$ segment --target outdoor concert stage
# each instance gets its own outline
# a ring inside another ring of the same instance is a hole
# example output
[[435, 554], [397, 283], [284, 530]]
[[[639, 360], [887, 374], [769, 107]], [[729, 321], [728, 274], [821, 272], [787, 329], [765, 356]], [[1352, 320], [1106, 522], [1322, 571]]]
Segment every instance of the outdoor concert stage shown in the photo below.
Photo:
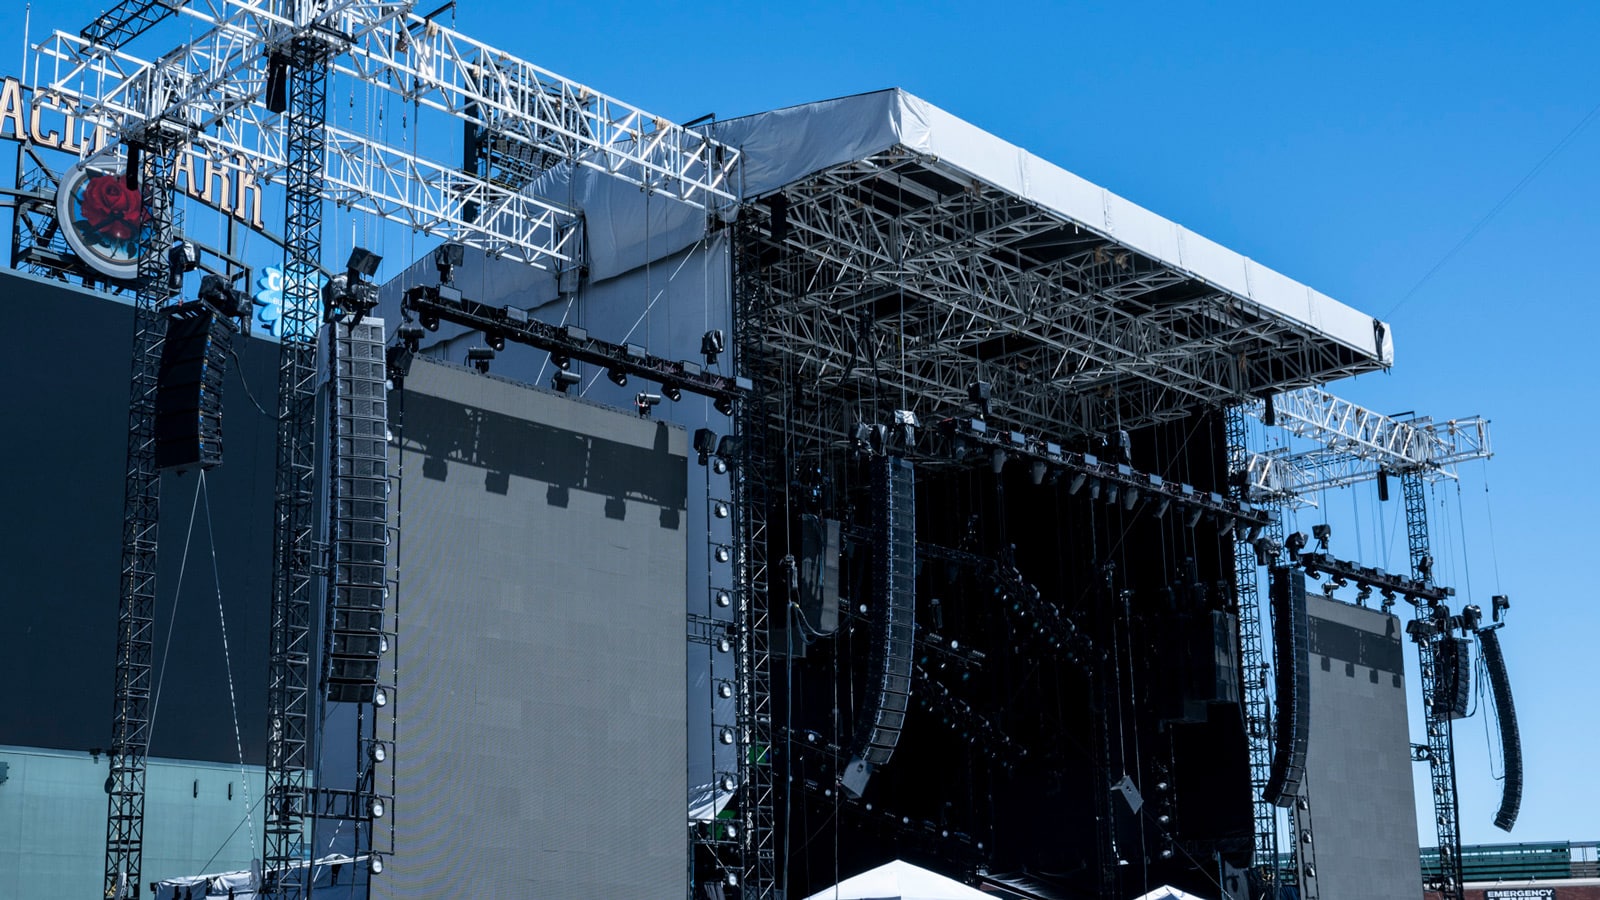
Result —
[[[1246, 897], [1259, 847], [1253, 802], [1251, 683], [1264, 615], [1240, 601], [1249, 542], [1272, 518], [1243, 496], [1238, 405], [1388, 365], [1393, 339], [1383, 324], [895, 89], [704, 125], [743, 166], [736, 201], [704, 209], [643, 190], [596, 169], [557, 163], [527, 185], [582, 211], [582, 264], [536, 269], [468, 249], [445, 309], [388, 395], [393, 650], [383, 668], [394, 703], [369, 712], [394, 734], [385, 869], [371, 893], [398, 899], [481, 892], [493, 896], [804, 897], [839, 879], [896, 858], [1041, 897], [1133, 898], [1165, 883], [1208, 897]], [[27, 321], [54, 342], [74, 332], [80, 349], [63, 355], [40, 340], [7, 357], [12, 383], [31, 384], [19, 420], [58, 421], [71, 409], [75, 428], [6, 447], [7, 470], [76, 474], [23, 479], [15, 488], [17, 515], [51, 525], [6, 545], [0, 677], [36, 686], [0, 717], [0, 759], [44, 758], [67, 775], [19, 783], [26, 797], [71, 799], [72, 821], [40, 824], [0, 787], [0, 834], [36, 833], [18, 851], [0, 843], [0, 892], [67, 882], [98, 892], [130, 317], [117, 301], [18, 275], [4, 276], [47, 312]], [[194, 762], [261, 764], [273, 425], [227, 384], [227, 458], [210, 476], [220, 590], [175, 606], [190, 482], [166, 476], [159, 614], [176, 622], [156, 756]], [[442, 270], [430, 253], [387, 282], [377, 312], [392, 350]], [[196, 786], [151, 807], [149, 841], [206, 805], [206, 821], [244, 815], [243, 799]], [[144, 881], [199, 872], [210, 833], [188, 835], [194, 849], [148, 857]], [[270, 341], [240, 341], [242, 368], [261, 405], [272, 408]], [[240, 739], [222, 688], [214, 607], [222, 606], [230, 633]], [[449, 318], [452, 302], [487, 303], [505, 347]], [[564, 327], [561, 347], [526, 345], [528, 322]], [[235, 840], [212, 869], [248, 868], [251, 851]], [[640, 374], [646, 356], [685, 363]]]

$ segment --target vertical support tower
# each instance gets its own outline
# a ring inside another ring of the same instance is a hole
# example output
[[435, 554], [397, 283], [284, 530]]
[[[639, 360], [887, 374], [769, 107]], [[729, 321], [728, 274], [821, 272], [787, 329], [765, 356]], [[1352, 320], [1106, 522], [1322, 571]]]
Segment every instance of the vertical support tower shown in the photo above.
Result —
[[[306, 859], [311, 751], [311, 634], [314, 540], [315, 400], [317, 385], [317, 332], [321, 316], [318, 279], [321, 238], [328, 44], [319, 32], [298, 29], [287, 51], [286, 172], [285, 278], [280, 350], [275, 502], [273, 591], [270, 614], [268, 689], [268, 727], [263, 856], [268, 896], [299, 900], [309, 894], [309, 868], [299, 865]], [[311, 3], [291, 7], [296, 26], [309, 15]]]
[[[1407, 629], [1418, 646], [1419, 676], [1429, 757], [1430, 782], [1436, 820], [1440, 890], [1443, 900], [1462, 900], [1464, 891], [1458, 818], [1458, 801], [1453, 749], [1453, 730], [1450, 715], [1436, 701], [1438, 650], [1441, 639], [1449, 635], [1443, 612], [1431, 601], [1419, 601], [1415, 619]], [[1400, 474], [1407, 526], [1408, 547], [1413, 576], [1431, 587], [1434, 583], [1427, 513], [1426, 483], [1420, 470], [1410, 470]]]
[[173, 241], [173, 158], [177, 144], [156, 128], [141, 166], [140, 153], [129, 151], [130, 177], [139, 177], [142, 200], [148, 219], [141, 236], [134, 327], [118, 617], [112, 741], [109, 749], [108, 809], [105, 864], [105, 897], [136, 896], [141, 881], [146, 756], [149, 748], [153, 621], [156, 586], [160, 481], [155, 459], [155, 399], [166, 319], [158, 310], [170, 294], [168, 250]]
[[[1270, 776], [1272, 751], [1271, 703], [1268, 688], [1268, 671], [1262, 643], [1257, 553], [1248, 531], [1235, 528], [1233, 534], [1235, 597], [1239, 618], [1239, 652], [1250, 763], [1254, 827], [1253, 866], [1266, 884], [1275, 884], [1278, 852], [1276, 807], [1263, 796]], [[1231, 495], [1242, 504], [1248, 501], [1248, 420], [1243, 405], [1235, 404], [1226, 411], [1226, 431]], [[1281, 522], [1275, 516], [1273, 530], [1278, 533], [1266, 537], [1281, 546]]]
[[740, 214], [735, 237], [735, 292], [733, 318], [736, 369], [752, 379], [754, 390], [740, 403], [732, 422], [742, 452], [730, 480], [736, 516], [736, 638], [738, 773], [741, 828], [741, 898], [765, 900], [774, 896], [776, 876], [775, 805], [771, 752], [772, 714], [768, 540], [768, 520], [773, 462], [767, 444], [768, 372], [764, 372], [765, 292], [761, 279], [759, 249], [749, 209]]

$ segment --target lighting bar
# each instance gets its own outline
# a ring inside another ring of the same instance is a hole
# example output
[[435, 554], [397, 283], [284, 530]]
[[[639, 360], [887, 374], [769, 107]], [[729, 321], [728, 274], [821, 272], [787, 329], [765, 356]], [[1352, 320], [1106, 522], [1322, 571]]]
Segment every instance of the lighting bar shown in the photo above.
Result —
[[1036, 439], [1017, 440], [1021, 436], [1018, 432], [997, 433], [988, 429], [981, 419], [950, 419], [940, 423], [939, 430], [949, 441], [963, 441], [971, 448], [1004, 449], [1010, 459], [1030, 462], [1042, 462], [1056, 469], [1098, 479], [1108, 486], [1117, 485], [1121, 490], [1135, 489], [1146, 502], [1160, 503], [1162, 499], [1193, 510], [1208, 512], [1239, 525], [1264, 527], [1274, 521], [1272, 513], [1215, 492], [1202, 491], [1187, 484], [1166, 481], [1159, 475], [1139, 471], [1125, 464], [1103, 461], [1093, 454], [1061, 449], [1059, 444]]
[[406, 291], [401, 309], [411, 315], [434, 317], [476, 330], [501, 335], [506, 341], [535, 347], [544, 351], [600, 366], [613, 373], [622, 373], [665, 384], [669, 383], [680, 390], [724, 401], [741, 398], [752, 390], [750, 379], [705, 372], [698, 364], [669, 360], [651, 355], [638, 345], [609, 343], [589, 336], [585, 329], [552, 324], [529, 318], [524, 311], [512, 307], [494, 306], [463, 298], [454, 291], [442, 291], [436, 286], [418, 286]]
[[1426, 600], [1431, 604], [1455, 595], [1454, 588], [1428, 584], [1421, 580], [1389, 573], [1374, 567], [1364, 567], [1352, 561], [1340, 560], [1323, 553], [1302, 553], [1298, 555], [1299, 563], [1309, 575], [1316, 577], [1325, 574], [1352, 582], [1360, 586], [1369, 586], [1383, 592], [1401, 595], [1409, 602], [1415, 603], [1419, 600]]

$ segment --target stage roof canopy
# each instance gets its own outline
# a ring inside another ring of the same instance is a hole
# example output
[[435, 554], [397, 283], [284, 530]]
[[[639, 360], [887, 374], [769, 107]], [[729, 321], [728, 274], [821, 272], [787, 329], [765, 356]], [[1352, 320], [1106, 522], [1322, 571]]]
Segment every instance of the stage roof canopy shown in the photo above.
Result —
[[761, 263], [770, 293], [766, 315], [770, 346], [789, 358], [799, 376], [845, 392], [865, 378], [934, 407], [960, 407], [970, 381], [989, 381], [1000, 417], [1028, 430], [1128, 428], [1181, 416], [1197, 404], [1226, 405], [1248, 395], [1322, 382], [1389, 365], [1393, 344], [1383, 323], [1161, 217], [901, 90], [888, 90], [759, 114], [715, 125], [716, 137], [743, 150], [742, 196], [770, 212], [762, 232], [771, 245]]

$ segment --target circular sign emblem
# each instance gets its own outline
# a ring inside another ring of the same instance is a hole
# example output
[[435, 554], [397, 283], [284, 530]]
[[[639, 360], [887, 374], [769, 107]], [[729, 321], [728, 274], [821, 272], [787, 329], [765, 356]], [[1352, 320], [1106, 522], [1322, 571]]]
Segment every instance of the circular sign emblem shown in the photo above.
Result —
[[60, 180], [56, 200], [56, 215], [68, 244], [84, 263], [110, 279], [131, 280], [137, 278], [140, 240], [151, 224], [139, 191], [128, 188], [122, 175], [113, 173], [98, 173], [79, 166], [68, 171]]

